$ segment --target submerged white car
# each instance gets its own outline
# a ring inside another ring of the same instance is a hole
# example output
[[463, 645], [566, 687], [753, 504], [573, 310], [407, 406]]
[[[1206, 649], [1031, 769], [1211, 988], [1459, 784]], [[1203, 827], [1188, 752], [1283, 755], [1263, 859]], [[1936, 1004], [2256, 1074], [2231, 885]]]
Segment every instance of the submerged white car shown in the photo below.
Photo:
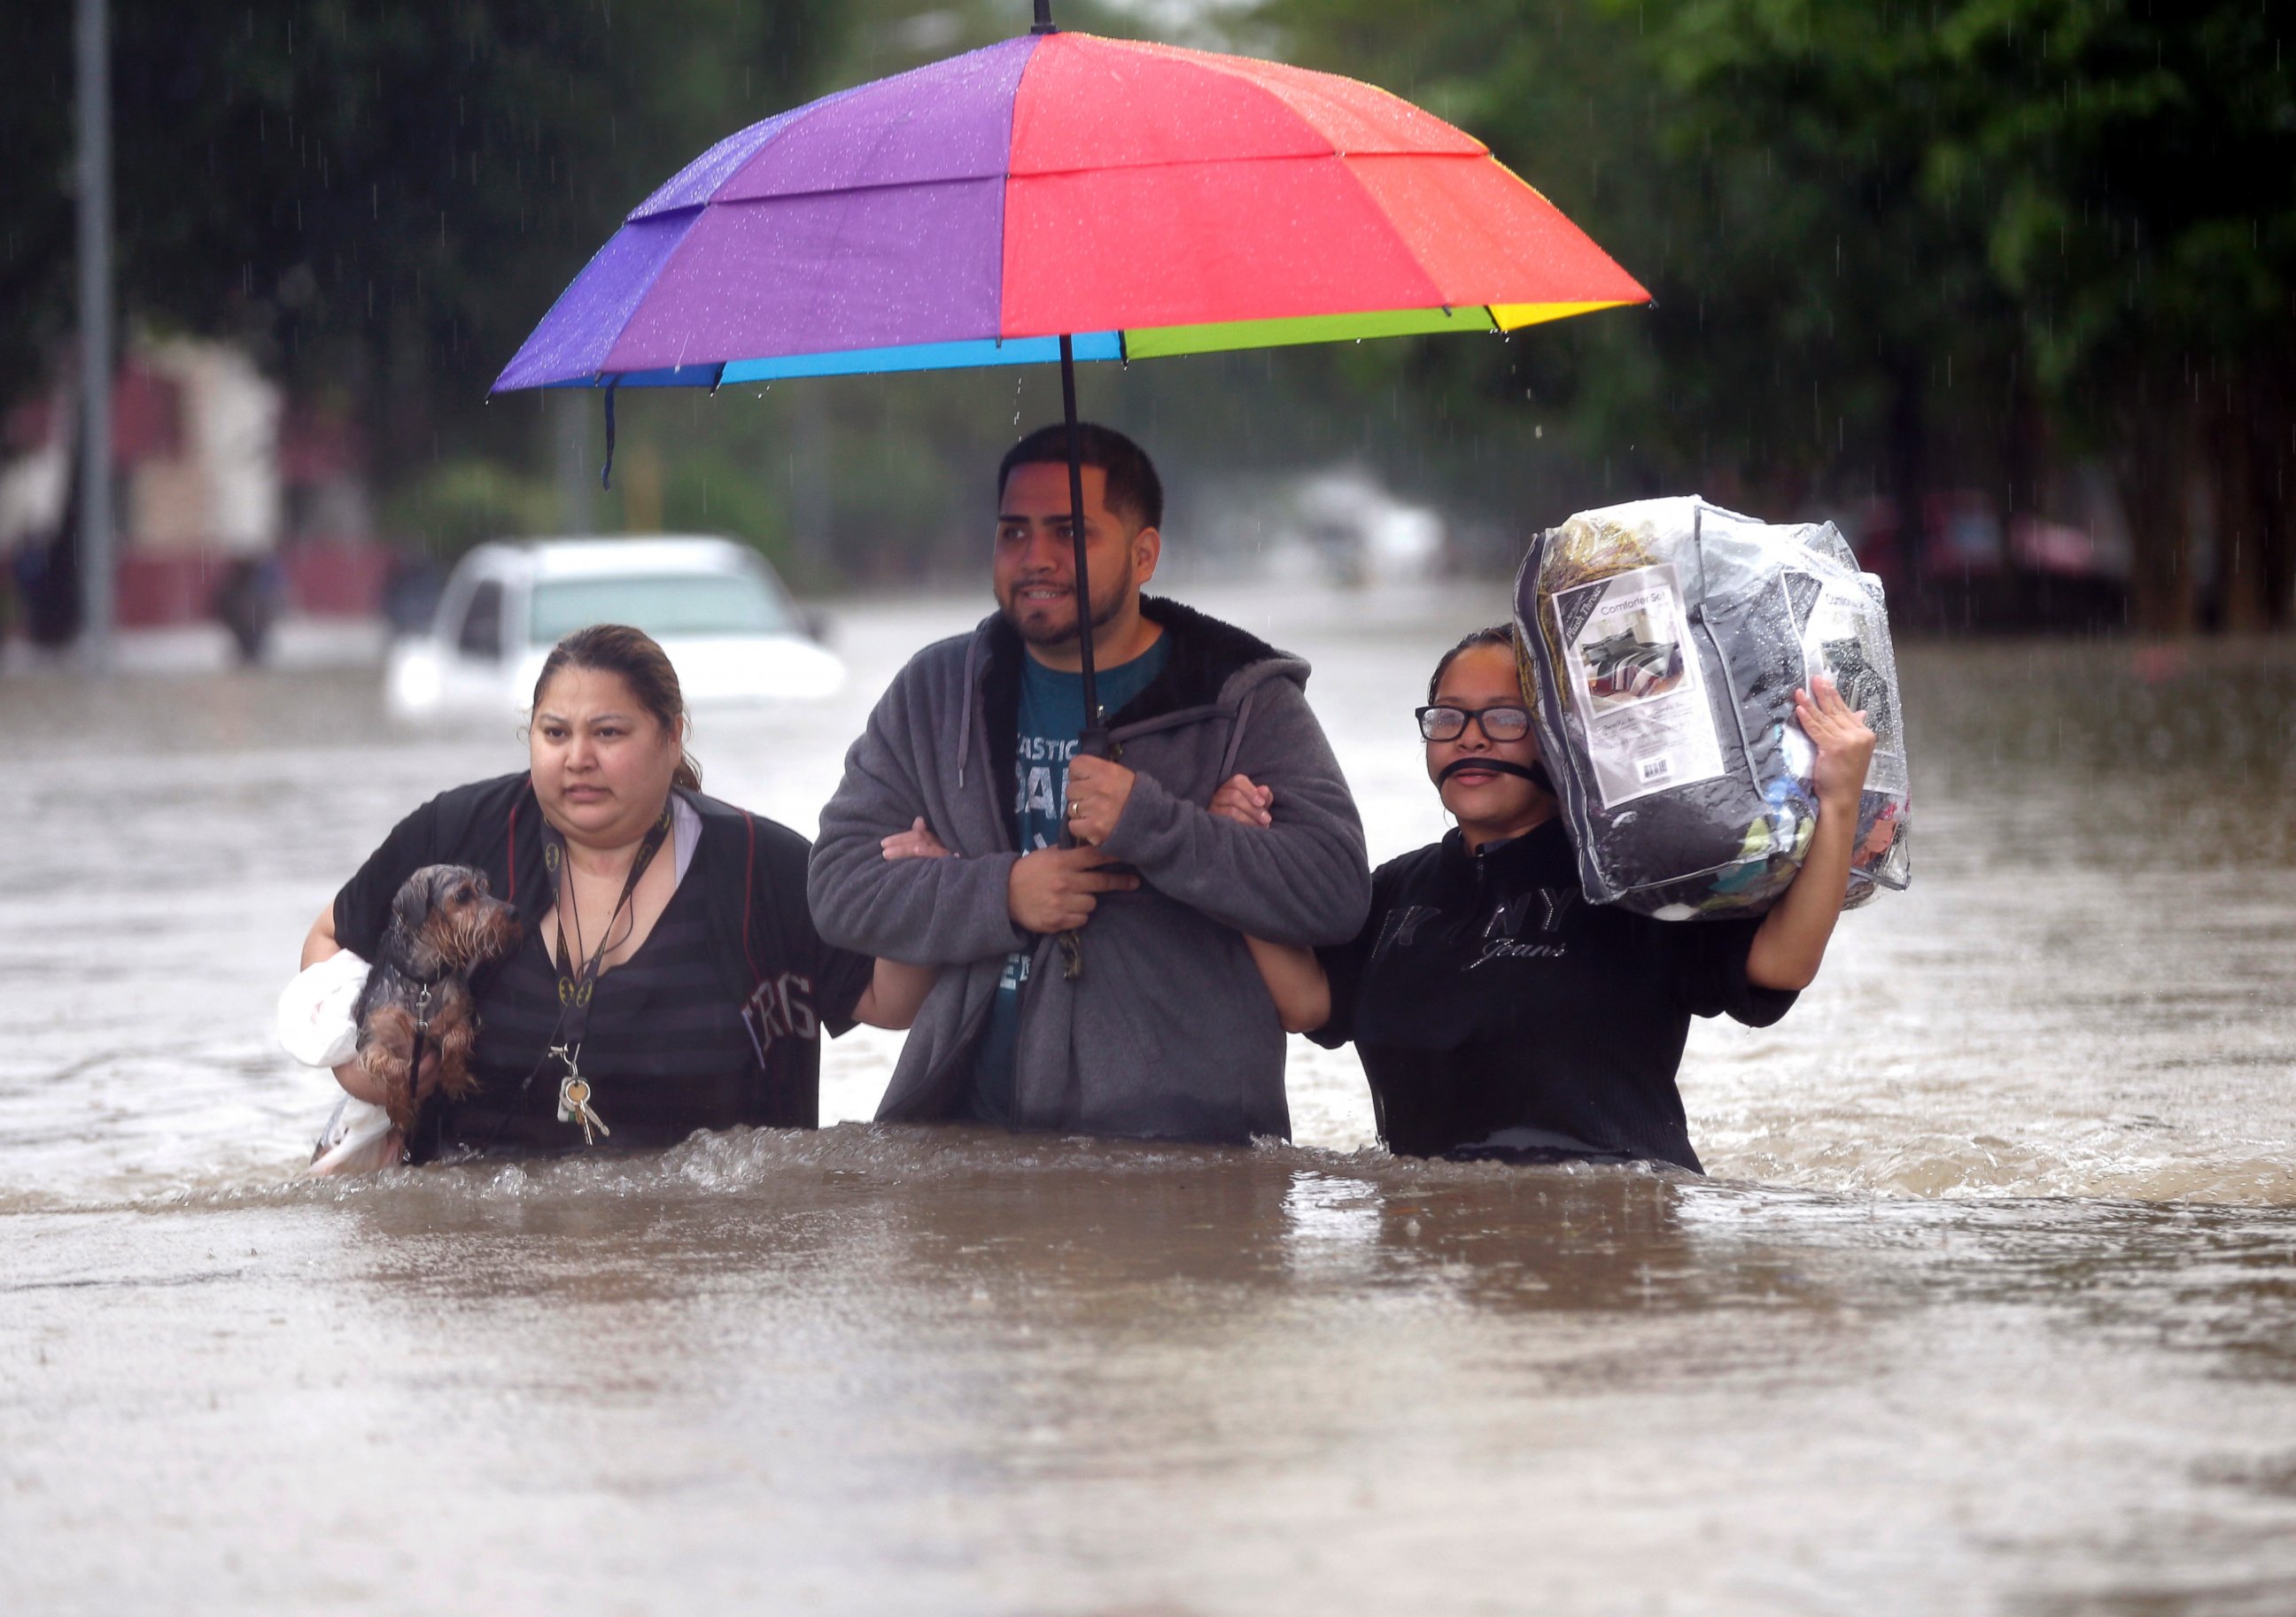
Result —
[[525, 712], [543, 661], [558, 639], [578, 628], [607, 622], [636, 625], [659, 641], [672, 661], [689, 706], [816, 698], [834, 693], [846, 677], [843, 663], [816, 640], [813, 626], [767, 562], [750, 549], [720, 538], [664, 536], [488, 543], [466, 554], [446, 582], [430, 633], [398, 642], [388, 659], [386, 694], [390, 711], [399, 717]]

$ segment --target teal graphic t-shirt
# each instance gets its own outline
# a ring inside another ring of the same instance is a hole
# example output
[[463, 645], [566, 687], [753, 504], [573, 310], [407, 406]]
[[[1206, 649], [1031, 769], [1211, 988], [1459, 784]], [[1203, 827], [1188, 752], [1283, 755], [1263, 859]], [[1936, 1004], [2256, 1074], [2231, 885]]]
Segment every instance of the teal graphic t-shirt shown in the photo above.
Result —
[[[1016, 846], [1022, 853], [1060, 845], [1064, 828], [1068, 767], [1085, 722], [1081, 674], [1052, 669], [1024, 655], [1018, 705], [1013, 821]], [[1009, 1124], [1013, 1111], [1014, 1068], [1021, 998], [1031, 971], [1031, 952], [1024, 949], [1009, 954], [983, 1036], [974, 1074], [972, 1115], [980, 1120]], [[1160, 636], [1148, 650], [1124, 664], [1095, 670], [1103, 711], [1116, 715], [1161, 673], [1168, 658], [1167, 640]]]

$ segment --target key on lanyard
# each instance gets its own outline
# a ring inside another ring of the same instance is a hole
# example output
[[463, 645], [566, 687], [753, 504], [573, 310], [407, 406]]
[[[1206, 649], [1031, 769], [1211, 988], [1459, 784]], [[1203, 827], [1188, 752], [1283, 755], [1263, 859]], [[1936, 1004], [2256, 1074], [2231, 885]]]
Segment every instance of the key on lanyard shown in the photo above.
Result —
[[591, 1104], [591, 1085], [578, 1074], [578, 1049], [570, 1050], [565, 1047], [558, 1047], [552, 1051], [565, 1060], [568, 1071], [561, 1084], [557, 1116], [561, 1123], [579, 1123], [584, 1131], [586, 1147], [594, 1145], [596, 1136], [610, 1135], [611, 1130]]

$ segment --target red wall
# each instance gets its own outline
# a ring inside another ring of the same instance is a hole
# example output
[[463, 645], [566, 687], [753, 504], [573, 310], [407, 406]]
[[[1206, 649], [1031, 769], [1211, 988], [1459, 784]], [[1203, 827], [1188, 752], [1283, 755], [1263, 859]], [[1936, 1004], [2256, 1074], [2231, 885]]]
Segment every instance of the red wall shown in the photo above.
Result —
[[[219, 550], [131, 551], [118, 563], [117, 620], [121, 627], [164, 626], [206, 621], [214, 617], [213, 600], [234, 559]], [[324, 617], [365, 617], [379, 615], [392, 556], [388, 547], [370, 542], [313, 542], [284, 547], [278, 555], [290, 611]]]

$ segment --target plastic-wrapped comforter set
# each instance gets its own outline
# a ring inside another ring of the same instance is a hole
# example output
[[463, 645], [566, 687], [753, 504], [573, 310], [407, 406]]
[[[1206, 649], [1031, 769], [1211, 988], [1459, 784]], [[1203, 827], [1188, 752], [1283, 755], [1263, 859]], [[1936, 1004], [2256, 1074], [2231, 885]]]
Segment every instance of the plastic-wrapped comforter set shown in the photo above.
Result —
[[1580, 513], [1534, 540], [1517, 582], [1514, 614], [1543, 755], [1556, 785], [1588, 898], [1668, 919], [1747, 915], [1767, 908], [1800, 870], [1818, 813], [1809, 781], [1815, 750], [1794, 720], [1793, 691], [1825, 672], [1878, 735], [1862, 803], [1846, 908], [1908, 881], [1908, 784], [1901, 706], [1881, 584], [1864, 572], [1833, 524], [1768, 526], [1691, 496], [1639, 502]]

